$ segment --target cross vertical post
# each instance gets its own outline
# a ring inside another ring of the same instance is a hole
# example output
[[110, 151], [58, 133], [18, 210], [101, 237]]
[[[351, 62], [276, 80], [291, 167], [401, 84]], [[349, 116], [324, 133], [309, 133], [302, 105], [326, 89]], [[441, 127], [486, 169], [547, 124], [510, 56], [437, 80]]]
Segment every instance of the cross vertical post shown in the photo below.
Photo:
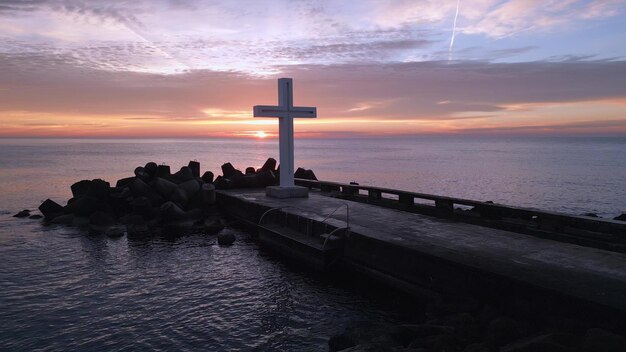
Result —
[[293, 80], [290, 78], [280, 78], [278, 81], [278, 106], [269, 106], [257, 105], [253, 107], [253, 113], [254, 117], [279, 117], [279, 123], [280, 180], [280, 186], [276, 187], [268, 187], [266, 190], [266, 195], [281, 198], [302, 197], [308, 196], [308, 188], [295, 186], [294, 181], [294, 127], [293, 118], [315, 118], [317, 114], [316, 107], [297, 107], [293, 106]]
[[[293, 118], [286, 116], [279, 119], [279, 151], [280, 173], [280, 187], [290, 187], [295, 186], [294, 181], [294, 127]], [[279, 89], [278, 104], [281, 107], [287, 107], [289, 109], [293, 107], [293, 100], [292, 102], [293, 93], [292, 80], [287, 78], [282, 78], [278, 80], [278, 91]]]

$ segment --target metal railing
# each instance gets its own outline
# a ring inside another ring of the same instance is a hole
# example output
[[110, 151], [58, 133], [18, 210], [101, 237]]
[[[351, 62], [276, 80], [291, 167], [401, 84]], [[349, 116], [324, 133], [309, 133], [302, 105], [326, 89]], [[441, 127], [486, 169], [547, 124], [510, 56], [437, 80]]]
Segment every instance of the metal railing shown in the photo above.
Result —
[[[337, 207], [331, 212], [322, 219], [319, 223], [324, 225], [329, 218], [340, 209], [345, 206], [346, 210], [346, 227], [339, 227], [332, 230], [324, 240], [322, 248], [325, 248], [326, 244], [330, 237], [340, 230], [344, 230], [346, 231], [344, 235], [345, 236], [349, 233], [350, 227], [350, 215], [349, 204], [344, 202]], [[282, 210], [286, 208], [292, 208], [306, 211], [308, 210], [295, 206], [282, 206], [268, 209], [261, 215], [257, 223], [258, 226], [262, 226], [262, 222], [268, 214], [274, 211]], [[307, 224], [307, 235], [310, 235], [310, 229], [308, 221]]]
[[[455, 206], [471, 207], [472, 213], [477, 214], [480, 219], [497, 221], [504, 218], [525, 220], [526, 222], [535, 224], [542, 229], [558, 231], [577, 229], [599, 233], [622, 235], [626, 240], [626, 222], [585, 216], [579, 216], [541, 210], [466, 199], [443, 196], [378, 187], [323, 181], [299, 179], [295, 179], [295, 184], [319, 190], [345, 199], [355, 200], [403, 209], [422, 209], [430, 215], [443, 216], [463, 215]], [[432, 201], [435, 205], [430, 205], [414, 202], [418, 200]]]

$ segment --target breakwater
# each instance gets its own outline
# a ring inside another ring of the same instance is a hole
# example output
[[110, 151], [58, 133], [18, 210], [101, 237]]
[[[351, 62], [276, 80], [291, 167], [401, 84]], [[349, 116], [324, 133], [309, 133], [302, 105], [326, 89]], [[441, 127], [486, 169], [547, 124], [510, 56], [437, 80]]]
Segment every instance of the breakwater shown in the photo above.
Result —
[[[454, 203], [471, 202], [444, 197], [446, 201], [420, 210], [433, 213], [428, 215], [393, 208], [416, 206], [405, 194], [385, 206], [346, 199], [359, 193], [359, 185], [300, 180], [300, 185], [319, 185], [320, 191], [312, 192], [309, 198], [284, 200], [265, 197], [263, 190], [225, 190], [217, 192], [218, 202], [223, 211], [258, 230], [258, 240], [265, 246], [290, 259], [327, 272], [361, 276], [366, 280], [376, 280], [430, 302], [431, 310], [447, 309], [416, 327], [351, 327], [331, 341], [331, 350], [363, 344], [354, 351], [382, 348], [373, 337], [397, 336], [399, 328], [403, 338], [387, 338], [382, 345], [427, 348], [431, 350], [458, 350], [476, 344], [477, 350], [496, 350], [512, 344], [508, 350], [519, 351], [543, 344], [553, 344], [564, 350], [577, 349], [584, 345], [594, 350], [593, 339], [617, 340], [617, 346], [625, 346], [623, 337], [610, 333], [624, 326], [626, 307], [622, 299], [626, 293], [626, 256], [615, 245], [613, 250], [581, 245], [526, 233], [524, 226], [517, 232], [498, 228], [510, 226], [508, 207], [487, 203], [488, 210], [482, 210], [483, 203], [472, 201], [475, 223], [482, 212], [491, 226], [482, 226], [454, 219]], [[589, 217], [570, 217], [561, 214], [545, 213], [547, 218], [558, 217], [561, 223], [593, 225], [607, 233], [597, 232], [596, 237], [610, 233], [617, 238], [624, 225], [620, 220], [600, 220]], [[380, 193], [400, 193], [402, 191], [369, 189], [362, 197], [385, 202]], [[556, 332], [570, 336], [573, 345], [565, 346], [544, 335]], [[528, 221], [542, 223], [536, 210], [517, 209], [520, 213], [533, 212]], [[539, 228], [542, 232], [558, 234], [558, 228]], [[479, 323], [479, 314], [491, 314], [486, 322]], [[503, 224], [490, 222], [505, 219]], [[468, 330], [474, 332], [464, 337]]]

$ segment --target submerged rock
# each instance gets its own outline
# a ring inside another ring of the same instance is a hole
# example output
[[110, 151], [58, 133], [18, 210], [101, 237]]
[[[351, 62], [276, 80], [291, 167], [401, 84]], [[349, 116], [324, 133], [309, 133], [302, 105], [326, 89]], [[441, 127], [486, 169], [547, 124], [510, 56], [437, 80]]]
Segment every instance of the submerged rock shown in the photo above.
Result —
[[51, 223], [56, 224], [61, 224], [72, 225], [74, 220], [75, 216], [74, 214], [66, 214], [62, 215], [59, 215], [52, 219]]
[[18, 218], [22, 218], [29, 217], [30, 215], [30, 210], [25, 209], [21, 211], [12, 216]]
[[225, 226], [219, 218], [212, 218], [204, 220], [203, 225], [203, 229], [205, 233], [210, 234], [216, 234], [223, 230]]
[[227, 232], [223, 233], [219, 233], [217, 237], [217, 241], [219, 245], [231, 245], [235, 242], [236, 238], [234, 234], [230, 232]]
[[111, 226], [104, 231], [104, 233], [107, 237], [111, 237], [114, 238], [123, 236], [127, 234], [125, 226]]

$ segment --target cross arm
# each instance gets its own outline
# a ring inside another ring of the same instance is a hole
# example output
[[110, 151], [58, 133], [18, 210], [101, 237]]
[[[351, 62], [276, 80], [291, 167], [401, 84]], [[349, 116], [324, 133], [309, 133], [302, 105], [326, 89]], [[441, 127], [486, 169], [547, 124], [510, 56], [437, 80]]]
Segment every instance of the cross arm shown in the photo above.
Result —
[[291, 107], [290, 112], [292, 117], [309, 118], [316, 118], [317, 116], [317, 112], [316, 107]]
[[282, 117], [287, 116], [288, 112], [279, 106], [273, 106], [257, 105], [253, 107], [253, 117]]

